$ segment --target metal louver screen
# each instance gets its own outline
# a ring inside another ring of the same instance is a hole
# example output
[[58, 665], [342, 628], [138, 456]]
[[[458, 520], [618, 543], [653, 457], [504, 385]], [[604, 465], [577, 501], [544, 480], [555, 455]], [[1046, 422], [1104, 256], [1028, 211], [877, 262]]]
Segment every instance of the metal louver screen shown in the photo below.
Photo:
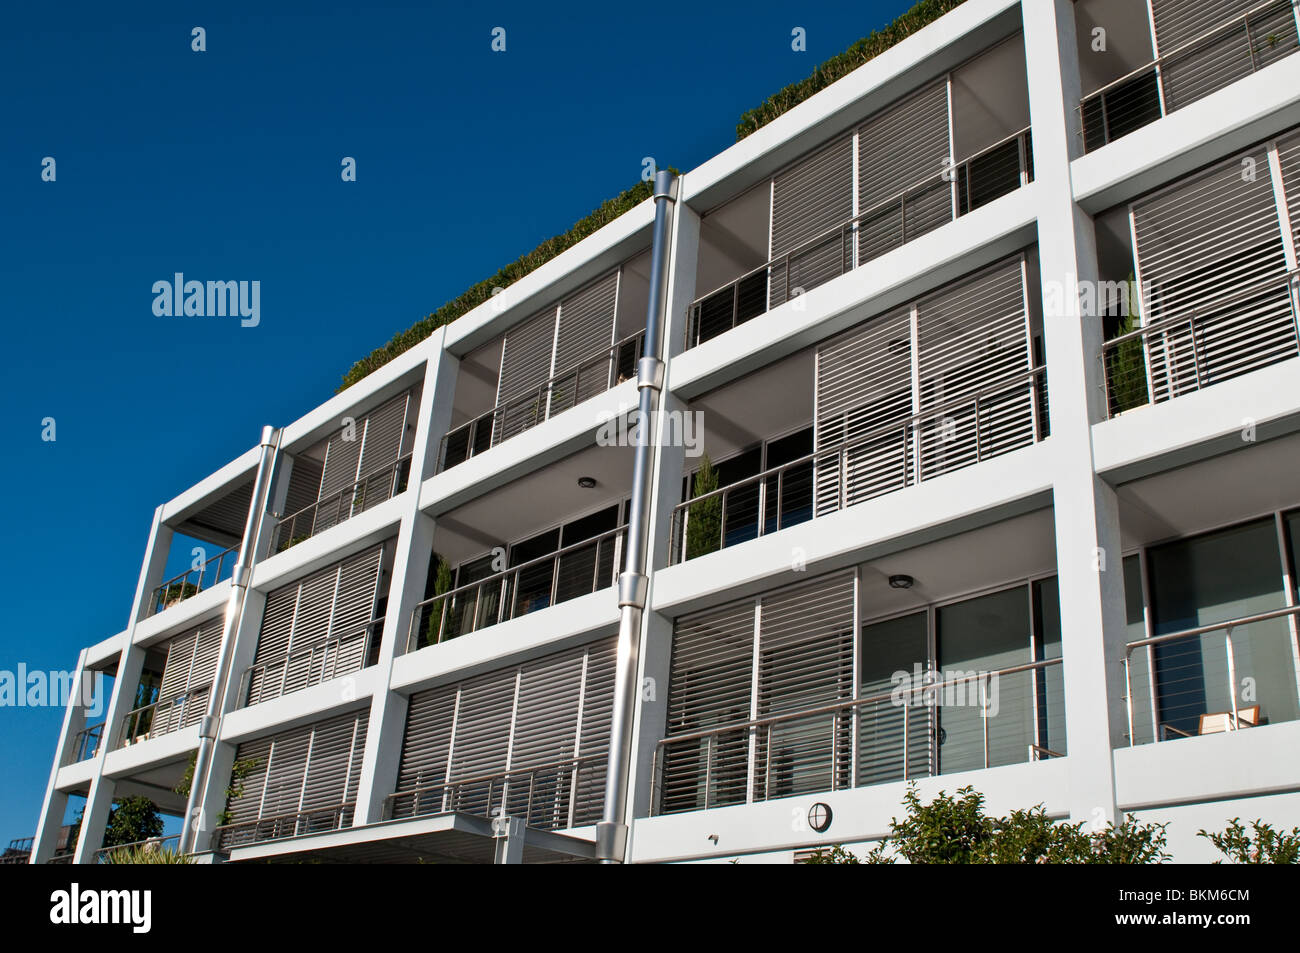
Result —
[[1212, 168], [1132, 206], [1131, 212], [1142, 295], [1142, 325], [1163, 327], [1146, 338], [1151, 400], [1158, 403], [1292, 356], [1296, 349], [1296, 329], [1285, 279], [1287, 263], [1266, 151], [1262, 147]]
[[243, 844], [280, 837], [297, 836], [350, 825], [358, 786], [367, 730], [368, 714], [367, 710], [336, 717], [237, 746], [236, 761], [252, 761], [252, 768], [243, 781], [241, 792], [227, 802], [231, 825], [222, 835], [221, 846], [226, 849]]
[[359, 469], [359, 477], [375, 476], [365, 482], [360, 499], [355, 500], [355, 512], [364, 511], [389, 499], [392, 495], [395, 484], [391, 468], [401, 455], [403, 440], [406, 430], [411, 394], [405, 393], [383, 405], [367, 416]]
[[860, 330], [852, 331], [819, 347], [817, 354], [817, 421], [814, 446], [819, 452], [848, 442], [843, 453], [820, 456], [816, 468], [815, 515], [820, 516], [908, 485], [910, 475], [911, 433], [905, 425], [913, 413], [911, 308], [873, 320]]
[[774, 260], [770, 273], [769, 309], [783, 303], [799, 289], [807, 291], [844, 273], [851, 265], [852, 248], [847, 234], [835, 228], [847, 222], [853, 216], [853, 138], [844, 136], [777, 175], [773, 180], [772, 197], [771, 253]]
[[305, 577], [298, 582], [268, 593], [249, 686], [248, 705], [267, 700], [364, 667], [369, 623], [373, 615], [383, 548], [379, 545]]
[[917, 334], [921, 413], [934, 412], [922, 420], [919, 430], [920, 456], [919, 479], [927, 479], [1033, 443], [1035, 436], [1035, 409], [1028, 380], [999, 391], [988, 389], [999, 382], [1026, 376], [1032, 367], [1021, 256], [1016, 257], [917, 302]]
[[859, 200], [858, 249], [860, 265], [953, 220], [952, 183], [944, 178], [945, 164], [951, 157], [948, 91], [946, 82], [941, 80], [868, 121], [859, 130]]
[[1297, 48], [1297, 26], [1294, 11], [1289, 3], [1276, 3], [1208, 40], [1179, 53], [1179, 48], [1248, 12], [1266, 5], [1260, 0], [1151, 0], [1157, 45], [1164, 60], [1161, 71], [1166, 108], [1172, 110], [1188, 105], [1273, 62], [1295, 52]]
[[[311, 534], [318, 533], [353, 515], [391, 498], [394, 483], [391, 473], [386, 476], [375, 473], [394, 463], [400, 455], [411, 396], [409, 391], [390, 400], [328, 438], [319, 491], [319, 499], [324, 500], [342, 494], [338, 505], [322, 505], [314, 515]], [[377, 475], [349, 496], [348, 488], [372, 473]]]
[[494, 422], [495, 431], [493, 443], [515, 435], [537, 424], [545, 416], [544, 395], [540, 390], [551, 375], [557, 316], [557, 308], [553, 306], [528, 319], [505, 334], [496, 403], [502, 408]]
[[150, 729], [151, 734], [167, 733], [199, 722], [205, 715], [224, 629], [224, 619], [220, 616], [202, 623], [194, 629], [169, 641], [159, 693]]
[[1282, 175], [1283, 187], [1293, 233], [1294, 244], [1300, 248], [1300, 133], [1278, 141], [1278, 151]]
[[540, 829], [558, 829], [589, 824], [598, 821], [603, 801], [604, 773], [612, 708], [614, 641], [609, 640], [555, 654], [411, 696], [392, 814], [397, 818], [452, 811], [494, 816], [502, 809]]
[[550, 415], [554, 414], [607, 390], [609, 385], [609, 368], [608, 353], [613, 344], [615, 309], [620, 274], [616, 269], [560, 303], [554, 370], [556, 378], [550, 394]]
[[792, 713], [853, 698], [855, 573], [833, 574], [747, 600], [677, 619], [674, 629], [666, 738], [662, 751], [659, 812], [673, 813], [747, 802], [751, 795], [758, 800], [850, 785], [853, 753], [851, 715], [839, 712], [745, 727], [752, 720]]

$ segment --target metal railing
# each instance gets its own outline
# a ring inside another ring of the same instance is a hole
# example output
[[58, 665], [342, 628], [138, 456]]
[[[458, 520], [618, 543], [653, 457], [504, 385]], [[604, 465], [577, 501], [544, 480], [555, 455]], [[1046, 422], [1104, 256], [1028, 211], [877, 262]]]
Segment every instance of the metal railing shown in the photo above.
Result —
[[83, 728], [74, 738], [71, 747], [70, 759], [66, 764], [74, 764], [94, 758], [97, 754], [102, 740], [103, 723]]
[[614, 585], [620, 568], [625, 524], [589, 539], [563, 547], [551, 553], [520, 564], [481, 580], [465, 584], [422, 601], [416, 605], [408, 634], [407, 652], [414, 651]]
[[11, 840], [8, 846], [0, 855], [0, 864], [16, 865], [29, 863], [31, 854], [34, 844], [34, 837], [27, 837]]
[[156, 614], [229, 578], [238, 557], [239, 543], [209, 559], [205, 558], [200, 567], [188, 570], [163, 583], [154, 590], [150, 603], [151, 608], [150, 615]]
[[[841, 275], [1032, 181], [1033, 173], [1031, 127], [1027, 127], [975, 153], [950, 169], [929, 175], [866, 210], [787, 251], [691, 303], [685, 346], [689, 349], [788, 300], [796, 289], [805, 291]], [[801, 271], [801, 263], [812, 266]]]
[[281, 660], [256, 664], [247, 668], [241, 678], [240, 697], [248, 707], [360, 670], [374, 663], [382, 639], [383, 617], [329, 636], [323, 640], [290, 652]]
[[307, 810], [248, 821], [218, 826], [213, 829], [211, 842], [214, 850], [223, 851], [256, 843], [341, 829], [351, 825], [356, 802], [347, 802], [333, 807]]
[[268, 556], [284, 551], [309, 538], [405, 491], [409, 482], [411, 454], [408, 453], [369, 472], [351, 484], [287, 516], [280, 518], [271, 537]]
[[439, 472], [464, 462], [509, 438], [534, 427], [555, 415], [635, 377], [637, 364], [642, 354], [643, 331], [638, 331], [613, 345], [610, 349], [558, 373], [536, 387], [520, 395], [515, 395], [483, 414], [447, 433], [440, 443], [438, 468]]
[[[1300, 607], [1293, 606], [1254, 614], [1129, 642], [1124, 657], [1129, 746], [1198, 735], [1203, 716], [1221, 716], [1224, 730], [1252, 727], [1266, 719], [1287, 720], [1279, 714], [1295, 707], [1295, 672], [1290, 673], [1291, 698], [1275, 702], [1271, 715], [1268, 697], [1257, 696], [1247, 701], [1238, 698], [1241, 647], [1269, 638], [1285, 641], [1285, 654], [1292, 658], [1296, 648], [1290, 626], [1265, 626], [1261, 624], [1300, 616]], [[1245, 707], [1259, 712], [1258, 722], [1242, 718]], [[1208, 645], [1206, 639], [1222, 633], [1223, 646]], [[1146, 709], [1149, 720], [1139, 721], [1140, 709]], [[1256, 671], [1253, 682], [1257, 689], [1261, 682]]]
[[172, 699], [157, 701], [131, 711], [123, 717], [122, 732], [118, 747], [125, 747], [173, 732], [199, 722], [206, 713], [211, 685], [194, 687], [185, 694]]
[[114, 856], [139, 848], [146, 852], [178, 852], [180, 838], [180, 834], [172, 834], [99, 849], [96, 853], [96, 863], [102, 863], [126, 862], [113, 860]]
[[[1300, 354], [1300, 272], [1291, 272], [1284, 276], [1253, 284], [1189, 308], [1186, 314], [1173, 314], [1104, 342], [1102, 352], [1107, 405], [1110, 416], [1154, 402], [1159, 403]], [[1278, 329], [1277, 315], [1252, 309], [1247, 324], [1235, 320], [1234, 306], [1253, 304], [1279, 289], [1286, 292], [1292, 320], [1281, 336], [1267, 333]], [[1212, 322], [1223, 322], [1223, 330], [1206, 327]], [[1243, 347], [1243, 333], [1254, 339]]]
[[[1047, 436], [1045, 367], [1038, 367], [902, 420], [873, 427], [866, 433], [680, 503], [673, 509], [671, 551], [675, 563], [752, 539], [1031, 444]], [[707, 506], [709, 513], [695, 512], [697, 527], [692, 538], [692, 511]], [[1019, 404], [1024, 393], [1023, 406], [1008, 406], [1008, 394]], [[699, 521], [718, 527], [699, 532]]]
[[[942, 680], [936, 677], [922, 684], [713, 728], [670, 735], [657, 743], [652, 768], [652, 808], [658, 815], [807, 794], [1066, 756], [1046, 743], [1063, 741], [1063, 687], [1060, 677], [1048, 678], [1063, 662], [1055, 658]], [[1055, 720], [1060, 739], [1048, 728]]]
[[490, 817], [502, 814], [523, 819], [529, 827], [551, 830], [573, 828], [596, 820], [591, 814], [603, 800], [603, 772], [606, 758], [604, 754], [563, 760], [542, 765], [468, 778], [454, 779], [395, 792], [386, 797], [384, 819], [409, 818], [432, 814], [461, 813]]
[[1294, 0], [1270, 0], [1230, 19], [1084, 96], [1077, 109], [1079, 113], [1078, 133], [1083, 139], [1086, 152], [1101, 147], [1276, 61], [1297, 49], [1297, 23]]

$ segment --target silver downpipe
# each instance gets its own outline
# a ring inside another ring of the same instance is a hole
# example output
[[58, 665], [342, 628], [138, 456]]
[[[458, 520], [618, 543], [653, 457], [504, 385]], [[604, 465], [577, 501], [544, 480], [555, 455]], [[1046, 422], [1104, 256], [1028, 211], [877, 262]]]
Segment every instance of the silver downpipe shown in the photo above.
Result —
[[221, 646], [206, 713], [200, 724], [199, 741], [185, 814], [185, 822], [179, 837], [178, 853], [190, 853], [195, 851], [194, 840], [199, 826], [198, 807], [208, 787], [224, 697], [228, 688], [235, 641], [247, 600], [251, 578], [251, 564], [259, 541], [255, 538], [260, 528], [262, 515], [266, 510], [271, 483], [270, 476], [281, 434], [279, 429], [267, 426], [263, 430], [260, 446], [261, 451], [247, 519], [237, 561], [231, 575], [231, 591], [226, 608]]
[[643, 354], [638, 364], [639, 422], [624, 569], [618, 580], [620, 618], [610, 742], [607, 766], [603, 816], [596, 830], [596, 858], [602, 863], [623, 863], [627, 841], [626, 804], [630, 776], [632, 739], [643, 620], [648, 586], [647, 563], [650, 526], [651, 490], [656, 435], [656, 422], [664, 377], [662, 351], [667, 302], [669, 245], [678, 184], [676, 174], [662, 170], [656, 174], [654, 185], [655, 214], [649, 294]]

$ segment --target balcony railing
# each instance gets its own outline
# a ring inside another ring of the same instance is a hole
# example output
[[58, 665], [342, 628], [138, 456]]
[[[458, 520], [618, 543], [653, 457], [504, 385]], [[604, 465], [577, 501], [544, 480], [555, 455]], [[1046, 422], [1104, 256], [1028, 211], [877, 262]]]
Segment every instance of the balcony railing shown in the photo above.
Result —
[[690, 811], [810, 793], [823, 792], [1064, 756], [1062, 659], [1056, 658], [985, 672], [972, 672], [944, 680], [937, 677], [920, 685], [709, 729], [674, 734], [660, 741], [654, 755], [652, 806], [657, 814]]
[[280, 518], [271, 539], [268, 556], [281, 552], [321, 532], [394, 497], [406, 490], [410, 473], [411, 456], [409, 453], [371, 471], [353, 483], [290, 515]]
[[375, 663], [382, 636], [384, 618], [379, 618], [329, 637], [322, 641], [291, 652], [282, 660], [254, 665], [245, 670], [242, 680], [240, 694], [249, 707], [359, 670]]
[[1157, 120], [1294, 52], [1297, 48], [1297, 23], [1294, 0], [1269, 0], [1176, 47], [1084, 97], [1079, 107], [1079, 127], [1086, 151], [1092, 151]]
[[122, 733], [119, 747], [125, 747], [170, 733], [197, 723], [203, 718], [207, 711], [211, 685], [205, 685], [191, 690], [184, 695], [169, 700], [156, 702], [137, 708], [124, 716]]
[[455, 812], [491, 817], [503, 814], [524, 819], [529, 827], [552, 830], [570, 828], [593, 822], [592, 811], [603, 802], [603, 774], [606, 758], [600, 755], [565, 760], [499, 773], [426, 785], [388, 795], [385, 805], [385, 818], [394, 819]]
[[225, 852], [234, 848], [262, 842], [341, 829], [351, 825], [356, 803], [348, 802], [336, 806], [297, 812], [249, 821], [219, 826], [213, 829], [212, 842], [214, 849]]
[[34, 842], [34, 837], [28, 837], [11, 840], [8, 846], [0, 855], [0, 864], [10, 865], [29, 864]]
[[1044, 367], [1040, 367], [910, 417], [874, 427], [867, 433], [678, 504], [673, 511], [671, 551], [675, 563], [731, 546], [1000, 455], [1043, 439], [1049, 433]]
[[1108, 409], [1111, 416], [1154, 402], [1160, 403], [1300, 354], [1300, 271], [1249, 286], [1199, 303], [1184, 314], [1173, 314], [1105, 342], [1103, 352]]
[[152, 616], [229, 578], [238, 557], [239, 543], [209, 559], [205, 559], [200, 568], [193, 568], [174, 577], [155, 589], [150, 602]]
[[1031, 129], [1027, 128], [967, 158], [951, 170], [932, 174], [868, 209], [696, 300], [691, 307], [684, 346], [689, 349], [790, 299], [796, 288], [805, 291], [839, 276], [1032, 181], [1033, 173]]
[[611, 586], [617, 581], [625, 525], [587, 540], [573, 544], [475, 582], [469, 583], [422, 601], [415, 608], [408, 637], [407, 651], [411, 652]]
[[[1270, 682], [1261, 677], [1263, 669], [1277, 667], [1267, 659], [1294, 658], [1294, 640], [1287, 620], [1300, 616], [1300, 607], [1288, 607], [1129, 642], [1124, 658], [1130, 746], [1242, 729], [1294, 718], [1297, 704], [1294, 663], [1284, 666], [1281, 695], [1269, 695]], [[1244, 675], [1249, 675], [1254, 690], [1248, 698], [1239, 696]]]
[[642, 356], [644, 332], [638, 331], [602, 353], [551, 377], [536, 388], [510, 398], [484, 414], [449, 432], [442, 438], [439, 456], [439, 472], [461, 463], [517, 435], [586, 400], [635, 377], [638, 360]]
[[179, 833], [167, 836], [152, 838], [111, 847], [102, 848], [96, 852], [96, 863], [100, 864], [120, 862], [125, 862], [125, 858], [121, 861], [114, 860], [116, 856], [129, 852], [136, 849], [140, 849], [147, 853], [154, 852], [178, 852], [180, 837]]
[[76, 764], [93, 758], [97, 755], [102, 738], [102, 733], [104, 725], [101, 723], [81, 729], [73, 739], [67, 764]]

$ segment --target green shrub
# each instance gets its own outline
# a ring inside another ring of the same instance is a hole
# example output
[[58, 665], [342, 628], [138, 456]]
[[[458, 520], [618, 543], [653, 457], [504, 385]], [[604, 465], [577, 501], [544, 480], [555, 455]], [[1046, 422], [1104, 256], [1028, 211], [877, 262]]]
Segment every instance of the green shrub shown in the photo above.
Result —
[[126, 865], [157, 864], [194, 864], [191, 856], [177, 853], [174, 849], [145, 843], [132, 847], [125, 847], [110, 851], [105, 854], [102, 862], [107, 864]]
[[[722, 497], [718, 495], [691, 505], [686, 510], [686, 544], [685, 559], [690, 559], [721, 549], [722, 509]], [[700, 466], [694, 477], [692, 499], [718, 489], [719, 477], [707, 453], [702, 456]]]
[[1250, 835], [1238, 818], [1233, 818], [1226, 829], [1219, 833], [1210, 833], [1202, 829], [1197, 835], [1206, 838], [1227, 858], [1228, 862], [1238, 864], [1300, 864], [1300, 827], [1294, 828], [1288, 833], [1275, 831], [1273, 827], [1257, 819], [1251, 825]]

